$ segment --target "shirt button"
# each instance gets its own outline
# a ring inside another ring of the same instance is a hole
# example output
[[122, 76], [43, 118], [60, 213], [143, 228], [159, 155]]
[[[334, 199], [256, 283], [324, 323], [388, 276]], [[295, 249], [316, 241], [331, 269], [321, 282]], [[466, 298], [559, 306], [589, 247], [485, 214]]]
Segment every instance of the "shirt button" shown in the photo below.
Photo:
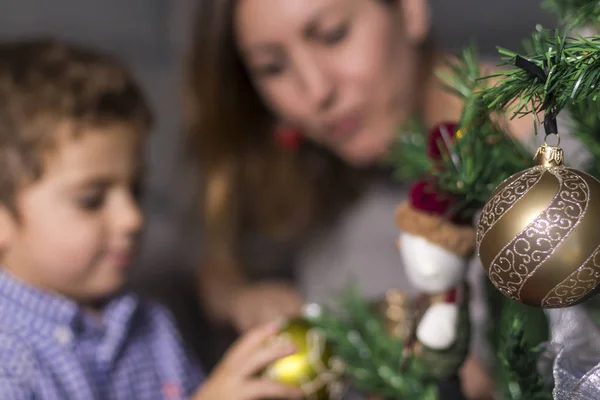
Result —
[[73, 338], [73, 335], [71, 331], [68, 327], [61, 326], [56, 328], [54, 332], [54, 336], [58, 343], [63, 344], [61, 345], [66, 345], [70, 344]]

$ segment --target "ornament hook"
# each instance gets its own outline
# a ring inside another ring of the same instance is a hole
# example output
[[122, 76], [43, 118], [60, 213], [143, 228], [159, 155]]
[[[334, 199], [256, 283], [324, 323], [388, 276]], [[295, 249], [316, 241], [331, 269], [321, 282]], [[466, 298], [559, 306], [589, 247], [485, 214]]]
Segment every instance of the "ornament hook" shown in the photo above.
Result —
[[[544, 139], [544, 144], [545, 146], [556, 147], [560, 146], [560, 137], [559, 133], [549, 133], [551, 134], [547, 134]], [[548, 142], [548, 137], [550, 136], [552, 135], [556, 136], [557, 142], [556, 144], [552, 145], [551, 146]]]
[[539, 147], [536, 153], [534, 158], [539, 166], [542, 166], [547, 168], [556, 167], [562, 165], [564, 158], [563, 150], [559, 147], [560, 141], [560, 137], [558, 133], [553, 133], [557, 139], [557, 143], [554, 145], [549, 145], [547, 141], [548, 135], [544, 138], [544, 144]]

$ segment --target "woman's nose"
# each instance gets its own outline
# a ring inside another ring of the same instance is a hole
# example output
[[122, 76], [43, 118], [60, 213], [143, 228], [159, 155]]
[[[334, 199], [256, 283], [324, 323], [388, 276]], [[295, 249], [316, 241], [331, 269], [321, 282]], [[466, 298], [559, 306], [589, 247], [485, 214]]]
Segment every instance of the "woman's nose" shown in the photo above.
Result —
[[330, 79], [324, 67], [314, 60], [308, 57], [298, 65], [298, 72], [300, 79], [300, 83], [303, 93], [309, 100], [315, 111], [322, 111], [331, 107], [335, 100], [335, 86], [332, 79]]

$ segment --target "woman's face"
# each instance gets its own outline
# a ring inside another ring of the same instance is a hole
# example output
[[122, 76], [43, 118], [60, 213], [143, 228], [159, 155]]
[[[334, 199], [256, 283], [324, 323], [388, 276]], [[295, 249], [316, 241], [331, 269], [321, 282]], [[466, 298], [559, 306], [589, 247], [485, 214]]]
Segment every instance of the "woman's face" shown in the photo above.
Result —
[[267, 104], [281, 121], [298, 127], [313, 140], [333, 150], [350, 163], [360, 165], [377, 161], [389, 147], [398, 126], [403, 123], [414, 106], [418, 71], [418, 45], [427, 36], [428, 20], [426, 0], [399, 0], [390, 5], [381, 0], [237, 0], [234, 18], [237, 44], [255, 85]]

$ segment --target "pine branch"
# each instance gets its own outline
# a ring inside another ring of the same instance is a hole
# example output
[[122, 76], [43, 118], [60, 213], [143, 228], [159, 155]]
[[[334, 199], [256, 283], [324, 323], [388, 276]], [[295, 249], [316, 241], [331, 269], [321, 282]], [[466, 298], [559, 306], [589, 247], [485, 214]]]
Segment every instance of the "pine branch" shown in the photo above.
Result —
[[[501, 77], [500, 83], [483, 91], [482, 96], [485, 103], [490, 109], [497, 111], [508, 110], [515, 117], [529, 114], [540, 111], [543, 105], [545, 110], [556, 115], [568, 105], [597, 100], [600, 86], [600, 36], [571, 38], [561, 36], [556, 30], [552, 36], [549, 31], [539, 31], [534, 34], [529, 44], [530, 53], [524, 56], [505, 49], [499, 50], [504, 56], [505, 65], [512, 65], [512, 68], [491, 77]], [[538, 68], [538, 74], [514, 66], [520, 57]]]
[[461, 59], [449, 61], [447, 71], [437, 73], [446, 89], [462, 99], [465, 105], [460, 123], [461, 128], [457, 135], [457, 139], [453, 144], [439, 143], [441, 151], [444, 156], [441, 165], [435, 165], [428, 159], [426, 150], [427, 142], [426, 132], [401, 134], [398, 143], [393, 150], [390, 161], [396, 168], [397, 176], [406, 179], [418, 179], [429, 177], [434, 180], [440, 189], [458, 198], [460, 203], [458, 207], [466, 218], [486, 202], [496, 186], [511, 175], [533, 165], [531, 156], [522, 145], [506, 134], [506, 130], [492, 119], [492, 116], [479, 93], [485, 83], [481, 78], [480, 63], [474, 48], [469, 48], [463, 52]]
[[588, 173], [600, 180], [600, 102], [596, 101], [588, 101], [572, 105], [567, 108], [571, 118], [571, 124], [570, 131], [582, 144], [591, 156], [591, 160], [583, 167]]
[[541, 353], [541, 346], [534, 346], [527, 341], [525, 328], [526, 324], [524, 313], [517, 311], [511, 320], [499, 354], [500, 360], [506, 370], [506, 374], [508, 378], [508, 397], [512, 400], [552, 400], [552, 389], [544, 386], [544, 381], [537, 368], [538, 359]]
[[494, 115], [487, 110], [479, 93], [485, 88], [479, 60], [473, 47], [464, 51], [461, 59], [450, 64], [450, 74], [438, 74], [448, 89], [460, 94], [465, 104], [460, 123], [461, 128], [453, 145], [447, 149], [446, 153], [454, 157], [458, 163], [448, 156], [438, 177], [438, 184], [442, 189], [463, 199], [463, 204], [478, 208], [487, 201], [496, 186], [511, 175], [532, 165], [531, 157], [522, 145], [508, 136], [506, 127], [502, 127], [492, 119]]
[[401, 132], [398, 140], [392, 148], [389, 159], [389, 163], [394, 165], [394, 178], [404, 181], [412, 181], [420, 178], [433, 169], [433, 165], [430, 159], [426, 157], [427, 139], [424, 133], [424, 128], [420, 127], [416, 129], [410, 129], [405, 132]]
[[427, 375], [425, 366], [415, 357], [408, 359], [405, 368], [401, 370], [403, 359], [403, 341], [392, 337], [387, 333], [382, 319], [359, 294], [355, 288], [349, 287], [342, 295], [337, 309], [342, 310], [342, 313], [326, 310], [312, 321], [325, 332], [328, 341], [333, 345], [334, 353], [342, 359], [346, 366], [346, 373], [356, 387], [366, 393], [396, 400], [437, 400], [437, 386]]
[[554, 13], [558, 16], [561, 23], [573, 28], [591, 25], [596, 26], [600, 25], [600, 8], [597, 0], [545, 0], [542, 4], [542, 8]]

